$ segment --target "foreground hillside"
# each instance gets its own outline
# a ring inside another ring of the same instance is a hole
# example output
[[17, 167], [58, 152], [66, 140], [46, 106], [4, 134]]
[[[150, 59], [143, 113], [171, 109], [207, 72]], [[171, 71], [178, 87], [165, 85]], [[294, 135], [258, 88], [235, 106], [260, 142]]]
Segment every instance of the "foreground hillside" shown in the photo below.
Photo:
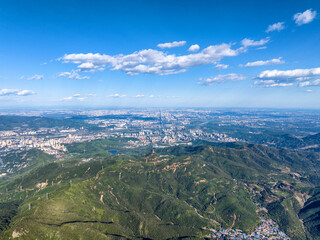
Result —
[[[129, 154], [123, 155], [112, 155], [100, 149], [98, 154], [80, 155], [61, 162], [50, 163], [18, 176], [11, 180], [3, 181], [1, 185], [1, 214], [1, 237], [7, 239], [155, 239], [200, 238], [213, 236], [213, 229], [218, 232], [222, 229], [240, 229], [247, 234], [254, 231], [261, 222], [260, 217], [272, 219], [280, 225], [280, 229], [294, 239], [305, 239], [305, 229], [298, 215], [305, 202], [320, 184], [318, 156], [314, 153], [280, 150], [254, 145], [234, 145], [226, 147], [200, 146], [196, 147], [178, 147], [161, 149], [143, 156]], [[100, 140], [96, 146], [102, 145]]]

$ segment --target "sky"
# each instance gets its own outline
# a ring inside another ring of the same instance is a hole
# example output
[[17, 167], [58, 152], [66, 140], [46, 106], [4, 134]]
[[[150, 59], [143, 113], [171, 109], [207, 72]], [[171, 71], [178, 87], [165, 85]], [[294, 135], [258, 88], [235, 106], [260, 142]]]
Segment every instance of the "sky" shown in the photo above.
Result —
[[320, 1], [265, 0], [257, 1], [200, 0], [194, 1], [182, 0], [165, 1], [133, 0], [100, 1], [64, 0], [0, 0], [0, 108], [29, 107], [53, 107], [57, 106], [78, 107], [215, 107], [292, 108], [320, 109]]

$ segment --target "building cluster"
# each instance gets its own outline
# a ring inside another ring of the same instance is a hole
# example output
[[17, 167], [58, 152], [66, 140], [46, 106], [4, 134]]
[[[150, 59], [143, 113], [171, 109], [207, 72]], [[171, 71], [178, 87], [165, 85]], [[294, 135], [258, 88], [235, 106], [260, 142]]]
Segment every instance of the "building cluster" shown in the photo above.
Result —
[[204, 130], [197, 126], [198, 127], [190, 125], [194, 120], [199, 121], [198, 117], [205, 119], [203, 115], [196, 116], [197, 112], [168, 112], [155, 114], [153, 111], [148, 115], [145, 111], [143, 115], [138, 115], [132, 118], [114, 119], [93, 119], [87, 120], [87, 123], [96, 125], [107, 130], [110, 136], [130, 138], [135, 138], [129, 141], [129, 147], [137, 147], [152, 144], [156, 147], [171, 146], [183, 144], [190, 144], [196, 140], [203, 140], [217, 142], [228, 142], [243, 141], [240, 139], [231, 137], [224, 133], [220, 133], [213, 130]]
[[274, 221], [270, 219], [260, 218], [261, 222], [262, 222], [257, 228], [254, 232], [247, 234], [242, 231], [243, 230], [233, 229], [222, 229], [218, 231], [217, 231], [213, 229], [209, 229], [213, 232], [210, 237], [216, 239], [220, 239], [241, 240], [245, 240], [249, 239], [254, 240], [263, 240], [261, 239], [268, 240], [272, 239], [275, 240], [289, 240], [290, 238], [283, 232], [279, 230], [278, 226]]
[[44, 131], [44, 128], [37, 131], [23, 131], [19, 130], [11, 131], [0, 131], [0, 155], [4, 153], [13, 151], [14, 150], [28, 150], [34, 148], [40, 149], [42, 151], [48, 154], [55, 155], [67, 151], [65, 144], [77, 142], [89, 141], [102, 138], [108, 136], [108, 134], [102, 133], [96, 133], [98, 134], [81, 132], [73, 128], [69, 129], [61, 129], [49, 128]]

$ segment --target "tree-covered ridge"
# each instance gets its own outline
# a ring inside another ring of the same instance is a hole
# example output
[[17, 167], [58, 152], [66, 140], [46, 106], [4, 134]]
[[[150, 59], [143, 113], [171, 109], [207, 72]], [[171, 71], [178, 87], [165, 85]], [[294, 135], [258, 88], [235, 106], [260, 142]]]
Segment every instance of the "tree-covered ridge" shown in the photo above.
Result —
[[39, 237], [55, 239], [77, 239], [80, 235], [88, 238], [105, 239], [121, 236], [128, 238], [166, 239], [186, 236], [193, 237], [201, 237], [208, 236], [210, 228], [218, 229], [227, 228], [241, 229], [247, 232], [253, 231], [259, 222], [259, 216], [264, 216], [276, 220], [280, 225], [281, 229], [296, 239], [304, 239], [303, 227], [298, 217], [298, 213], [313, 188], [319, 185], [319, 160], [317, 155], [313, 153], [282, 150], [256, 145], [234, 144], [227, 147], [217, 147], [205, 145], [194, 147], [176, 147], [160, 149], [142, 156], [129, 154], [123, 155], [113, 155], [103, 150], [103, 141], [86, 143], [91, 146], [96, 145], [96, 152], [79, 152], [75, 158], [38, 167], [11, 180], [4, 181], [1, 185], [1, 200], [11, 205], [21, 198], [22, 202], [10, 218], [10, 225], [4, 223], [2, 235], [10, 238], [14, 232], [24, 239]]

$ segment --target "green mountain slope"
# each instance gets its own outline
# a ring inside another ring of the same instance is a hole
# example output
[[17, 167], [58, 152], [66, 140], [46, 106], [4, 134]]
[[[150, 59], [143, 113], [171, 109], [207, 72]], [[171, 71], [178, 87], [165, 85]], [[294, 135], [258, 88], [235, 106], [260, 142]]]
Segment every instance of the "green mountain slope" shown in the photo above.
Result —
[[279, 150], [261, 146], [236, 144], [228, 147], [201, 146], [195, 147], [177, 147], [162, 149], [143, 157], [127, 155], [100, 154], [90, 158], [86, 152], [86, 159], [80, 156], [63, 162], [47, 164], [0, 186], [2, 203], [13, 204], [19, 201], [7, 222], [3, 222], [1, 236], [6, 239], [17, 237], [24, 239], [152, 239], [201, 238], [210, 235], [210, 228], [218, 229], [223, 228], [241, 229], [246, 232], [252, 232], [259, 223], [259, 216], [265, 216], [277, 220], [281, 228], [295, 239], [305, 239], [303, 227], [298, 215], [307, 195], [319, 182], [319, 160], [317, 155], [313, 153]]
[[303, 219], [304, 223], [305, 226], [308, 232], [309, 237], [312, 239], [320, 239], [320, 193], [318, 193], [313, 196], [306, 202], [304, 206], [299, 213], [299, 216]]

